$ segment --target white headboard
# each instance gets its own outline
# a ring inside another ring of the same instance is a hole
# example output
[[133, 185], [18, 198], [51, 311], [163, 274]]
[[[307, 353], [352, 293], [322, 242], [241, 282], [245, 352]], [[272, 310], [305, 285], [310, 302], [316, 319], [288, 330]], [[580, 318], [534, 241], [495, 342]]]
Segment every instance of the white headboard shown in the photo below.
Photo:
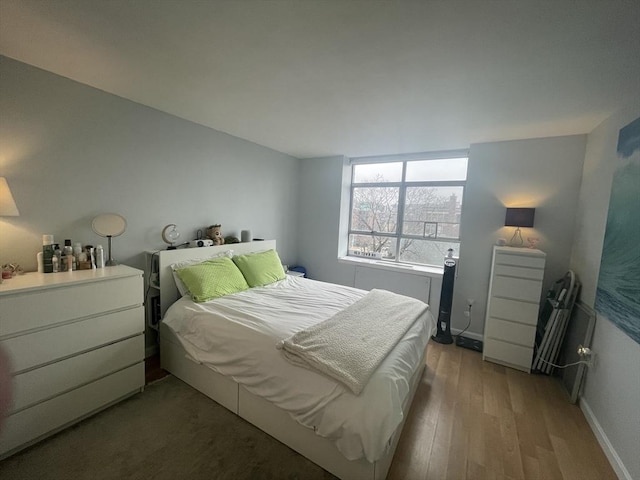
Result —
[[147, 252], [147, 264], [151, 270], [150, 280], [150, 287], [159, 291], [160, 313], [163, 318], [167, 309], [180, 297], [173, 276], [170, 265], [192, 259], [201, 259], [211, 257], [218, 253], [232, 250], [234, 255], [265, 251], [276, 248], [276, 240], [265, 240], [208, 247], [192, 248], [186, 248], [171, 250], [164, 250], [157, 252]]

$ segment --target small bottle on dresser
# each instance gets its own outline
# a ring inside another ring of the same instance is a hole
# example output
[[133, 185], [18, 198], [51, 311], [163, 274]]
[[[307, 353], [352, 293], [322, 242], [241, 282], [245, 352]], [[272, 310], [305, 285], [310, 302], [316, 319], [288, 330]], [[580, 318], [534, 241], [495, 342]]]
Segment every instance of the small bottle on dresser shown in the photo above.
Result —
[[58, 269], [58, 271], [63, 271], [62, 254], [59, 244], [54, 244], [54, 255], [57, 259]]
[[75, 264], [75, 259], [73, 255], [73, 250], [71, 244], [71, 239], [65, 239], [65, 244], [63, 252], [64, 254], [64, 266], [63, 271], [71, 271], [76, 269]]
[[93, 246], [92, 245], [88, 245], [85, 247], [86, 251], [87, 259], [90, 265], [91, 270], [92, 269], [96, 269], [95, 258], [95, 250]]
[[46, 234], [42, 236], [43, 242], [43, 273], [53, 273], [53, 258], [54, 254], [53, 241], [53, 235], [48, 235]]
[[105, 264], [104, 263], [104, 253], [102, 245], [97, 245], [96, 249], [95, 250], [95, 262], [96, 268], [104, 268]]
[[37, 272], [39, 273], [43, 273], [43, 252], [41, 251], [39, 252], [38, 252], [36, 257], [37, 259]]
[[81, 254], [82, 256], [82, 244], [79, 242], [75, 242], [73, 248], [73, 254], [75, 262], [73, 269], [74, 270], [80, 269], [80, 265], [79, 264], [81, 260], [82, 262]]

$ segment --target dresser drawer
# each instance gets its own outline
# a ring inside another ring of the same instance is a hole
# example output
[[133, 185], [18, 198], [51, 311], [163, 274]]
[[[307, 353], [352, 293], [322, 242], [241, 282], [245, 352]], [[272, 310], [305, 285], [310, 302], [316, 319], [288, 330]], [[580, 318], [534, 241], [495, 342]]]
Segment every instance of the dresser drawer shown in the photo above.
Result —
[[140, 335], [94, 350], [17, 375], [14, 379], [14, 392], [11, 413], [33, 405], [61, 394], [144, 360], [144, 335]]
[[[0, 337], [6, 336], [33, 329], [40, 328], [71, 320], [78, 319], [111, 311], [142, 304], [143, 294], [143, 285], [140, 277], [136, 276], [75, 284], [41, 290], [19, 292], [13, 295], [0, 297], [0, 309], [2, 316], [0, 323]], [[66, 271], [51, 275], [67, 275]]]
[[506, 265], [496, 265], [494, 270], [496, 275], [514, 277], [520, 278], [537, 280], [542, 281], [544, 276], [544, 270], [542, 269], [525, 267]]
[[539, 307], [537, 303], [531, 303], [496, 297], [490, 298], [489, 315], [488, 321], [494, 318], [512, 321], [534, 326], [537, 325]]
[[144, 361], [74, 390], [16, 413], [7, 417], [5, 427], [0, 435], [0, 457], [12, 450], [39, 439], [53, 431], [57, 430], [86, 415], [93, 413], [126, 396], [142, 388], [144, 384]]
[[93, 348], [115, 342], [121, 339], [139, 334], [144, 331], [144, 312], [142, 306], [135, 308], [95, 317], [28, 334], [10, 338], [0, 342], [7, 350], [12, 361], [13, 372], [18, 373], [28, 369], [59, 360], [88, 350]]
[[497, 252], [495, 256], [495, 265], [506, 265], [526, 267], [542, 269], [543, 270], [545, 266], [545, 257], [541, 256], [513, 254]]
[[483, 359], [515, 368], [530, 373], [533, 356], [533, 347], [526, 347], [486, 337], [483, 346]]
[[492, 318], [487, 324], [487, 330], [484, 334], [490, 338], [529, 347], [534, 344], [535, 340], [536, 326], [532, 325], [528, 325], [506, 321], [494, 318]]
[[522, 279], [510, 277], [504, 277], [496, 275], [493, 279], [491, 294], [492, 297], [498, 297], [534, 303], [538, 305], [540, 298], [542, 282], [537, 280]]

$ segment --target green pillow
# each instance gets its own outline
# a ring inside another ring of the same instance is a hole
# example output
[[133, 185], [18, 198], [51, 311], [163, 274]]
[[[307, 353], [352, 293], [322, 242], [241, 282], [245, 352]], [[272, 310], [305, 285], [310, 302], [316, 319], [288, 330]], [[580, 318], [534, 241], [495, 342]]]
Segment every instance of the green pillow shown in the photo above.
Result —
[[192, 299], [197, 302], [203, 302], [226, 295], [246, 290], [249, 288], [243, 275], [229, 257], [222, 257], [204, 261], [200, 263], [177, 269], [176, 272], [179, 277], [187, 288]]
[[250, 287], [263, 286], [285, 278], [285, 273], [278, 255], [276, 251], [272, 249], [267, 251], [235, 256], [232, 259], [244, 276], [247, 282]]

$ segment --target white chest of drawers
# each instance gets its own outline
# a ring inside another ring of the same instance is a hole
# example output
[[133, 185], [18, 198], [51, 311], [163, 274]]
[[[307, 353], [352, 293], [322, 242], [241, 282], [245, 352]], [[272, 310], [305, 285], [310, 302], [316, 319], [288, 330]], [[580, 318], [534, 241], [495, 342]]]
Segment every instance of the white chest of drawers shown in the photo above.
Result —
[[12, 405], [0, 436], [0, 458], [5, 457], [144, 388], [144, 347], [143, 272], [126, 266], [116, 266], [101, 269], [49, 274], [31, 273], [7, 280], [0, 285], [0, 343], [11, 359], [13, 378], [13, 394]]
[[536, 249], [506, 247], [494, 246], [484, 336], [483, 359], [528, 372], [531, 368], [545, 264], [546, 253]]

